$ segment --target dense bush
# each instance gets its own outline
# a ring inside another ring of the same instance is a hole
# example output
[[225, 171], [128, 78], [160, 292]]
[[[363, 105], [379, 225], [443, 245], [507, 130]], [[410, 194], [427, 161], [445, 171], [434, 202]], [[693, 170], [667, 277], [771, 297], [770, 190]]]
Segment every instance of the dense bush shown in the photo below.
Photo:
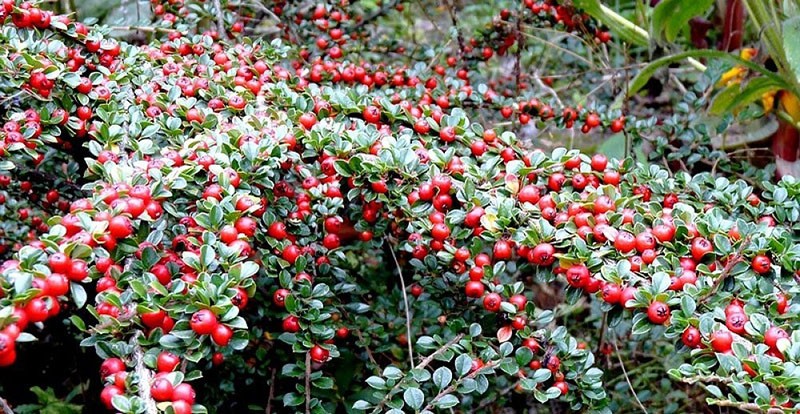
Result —
[[[231, 411], [315, 412], [488, 412], [504, 405], [518, 409], [550, 401], [549, 409], [601, 412], [644, 409], [681, 412], [692, 401], [752, 411], [792, 411], [800, 402], [800, 322], [793, 299], [800, 291], [800, 182], [787, 173], [778, 181], [720, 160], [712, 168], [674, 167], [667, 152], [711, 155], [710, 132], [696, 119], [708, 97], [684, 96], [694, 107], [667, 120], [649, 117], [649, 111], [599, 103], [570, 104], [553, 90], [553, 79], [523, 67], [523, 24], [567, 34], [566, 47], [606, 50], [618, 22], [620, 43], [637, 41], [641, 29], [598, 3], [525, 2], [503, 11], [469, 41], [459, 28], [452, 4], [441, 11], [454, 21], [454, 54], [405, 51], [407, 39], [383, 35], [371, 44], [364, 27], [387, 13], [409, 13], [410, 5], [252, 5], [221, 1], [151, 2], [153, 25], [124, 27], [86, 25], [33, 4], [4, 0], [0, 38], [0, 82], [3, 128], [0, 134], [0, 256], [0, 386], [3, 390], [62, 384], [60, 377], [13, 385], [14, 370], [57, 363], [49, 356], [28, 362], [28, 351], [57, 356], [76, 341], [99, 355], [99, 376], [85, 405], [128, 413]], [[718, 132], [736, 116], [762, 119], [765, 113], [740, 113], [764, 93], [781, 92], [782, 128], [790, 128], [794, 83], [743, 58], [707, 50], [699, 56], [729, 60], [740, 66], [713, 66], [696, 80], [696, 91], [711, 94], [715, 81], [749, 69], [766, 80], [729, 83], [740, 91], [762, 86], [748, 98], [725, 103], [727, 110]], [[608, 131], [625, 150], [621, 159], [561, 148], [539, 150], [529, 141], [548, 128], [561, 138]], [[635, 391], [628, 373], [649, 366], [663, 382], [650, 400]], [[664, 167], [631, 157], [632, 147], [657, 134]], [[49, 391], [35, 389], [41, 404], [26, 409], [78, 410]], [[490, 75], [495, 52], [516, 67], [507, 78], [474, 81]], [[86, 371], [88, 354], [61, 371], [67, 376]], [[518, 127], [535, 123], [538, 130], [518, 128], [523, 139], [501, 127], [508, 118]], [[669, 134], [706, 140], [676, 147]], [[635, 91], [654, 73], [648, 67], [631, 84]], [[652, 68], [693, 56], [688, 53], [656, 62]], [[674, 391], [672, 382], [703, 386]], [[112, 37], [124, 29], [131, 43]], [[379, 60], [396, 52], [397, 61]]]

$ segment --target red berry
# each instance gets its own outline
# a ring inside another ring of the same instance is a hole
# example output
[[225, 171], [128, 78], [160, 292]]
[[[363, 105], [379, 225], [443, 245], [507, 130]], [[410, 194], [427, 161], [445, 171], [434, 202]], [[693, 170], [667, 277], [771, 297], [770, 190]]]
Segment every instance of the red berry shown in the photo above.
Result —
[[321, 363], [326, 362], [329, 358], [330, 352], [326, 349], [318, 345], [314, 345], [310, 351], [311, 355], [311, 359], [315, 362]]
[[465, 289], [466, 296], [472, 298], [479, 298], [483, 296], [485, 289], [483, 282], [471, 280], [467, 282]]
[[699, 262], [706, 254], [713, 252], [713, 246], [709, 240], [699, 237], [692, 240], [691, 252], [694, 260]]
[[163, 377], [156, 377], [153, 381], [150, 390], [152, 398], [157, 401], [171, 401], [173, 395], [174, 389], [172, 384], [167, 378]]
[[758, 255], [753, 258], [751, 265], [754, 271], [759, 274], [764, 274], [768, 273], [771, 269], [771, 262], [770, 258], [765, 255]]
[[232, 338], [233, 332], [231, 328], [226, 325], [222, 324], [218, 324], [214, 330], [211, 335], [213, 342], [217, 345], [221, 347], [227, 346], [230, 342]]
[[682, 335], [682, 341], [687, 347], [692, 348], [696, 348], [700, 346], [702, 338], [700, 331], [696, 327], [688, 326], [684, 331]]
[[652, 323], [657, 324], [664, 324], [670, 317], [670, 309], [665, 303], [657, 301], [653, 301], [648, 307], [647, 312], [648, 318]]
[[210, 335], [214, 330], [218, 322], [215, 314], [211, 311], [207, 309], [202, 309], [193, 314], [190, 320], [190, 326], [193, 331], [199, 335]]
[[729, 331], [725, 330], [719, 330], [711, 334], [711, 345], [715, 352], [725, 352], [731, 350], [731, 346], [733, 342], [733, 336]]
[[490, 293], [484, 297], [483, 305], [486, 310], [490, 312], [496, 312], [500, 310], [500, 306], [502, 302], [502, 299], [500, 295], [496, 293]]
[[176, 355], [166, 351], [159, 353], [157, 360], [157, 368], [158, 372], [171, 372], [175, 370], [180, 363], [180, 358]]

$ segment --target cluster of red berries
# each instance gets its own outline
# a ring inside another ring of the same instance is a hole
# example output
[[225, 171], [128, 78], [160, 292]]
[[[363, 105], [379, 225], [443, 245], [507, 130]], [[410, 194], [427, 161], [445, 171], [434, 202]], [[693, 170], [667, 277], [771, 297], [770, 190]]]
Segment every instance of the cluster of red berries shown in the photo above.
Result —
[[[170, 374], [179, 367], [181, 360], [177, 355], [165, 351], [158, 354], [156, 361], [156, 373], [149, 387], [151, 397], [157, 402], [171, 402], [170, 406], [175, 414], [191, 414], [196, 395], [192, 386], [187, 383], [174, 384]], [[100, 396], [102, 403], [110, 410], [114, 410], [113, 397], [119, 395], [124, 395], [129, 385], [130, 376], [125, 363], [121, 358], [112, 357], [104, 360], [100, 368], [100, 375], [107, 383]]]

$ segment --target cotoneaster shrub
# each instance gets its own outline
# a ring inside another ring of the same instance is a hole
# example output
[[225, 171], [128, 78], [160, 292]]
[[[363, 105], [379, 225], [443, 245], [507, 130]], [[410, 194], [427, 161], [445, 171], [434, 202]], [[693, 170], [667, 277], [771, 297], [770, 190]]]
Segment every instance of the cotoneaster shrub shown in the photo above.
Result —
[[[1, 213], [9, 243], [0, 281], [0, 366], [10, 367], [42, 325], [66, 308], [87, 308], [87, 316], [73, 315], [69, 320], [103, 361], [99, 374], [106, 385], [99, 397], [110, 411], [201, 413], [214, 404], [190, 384], [243, 351], [261, 359], [238, 368], [250, 375], [272, 375], [265, 404], [277, 412], [442, 412], [455, 407], [480, 411], [512, 390], [531, 397], [530, 404], [554, 400], [578, 411], [609, 412], [609, 399], [595, 355], [610, 353], [616, 337], [589, 344], [557, 322], [560, 316], [540, 299], [563, 289], [568, 302], [598, 305], [610, 327], [629, 324], [633, 338], [667, 337], [688, 362], [668, 372], [675, 380], [704, 385], [711, 404], [754, 410], [792, 410], [800, 401], [797, 279], [800, 275], [800, 183], [787, 176], [758, 197], [746, 183], [706, 174], [691, 175], [561, 148], [548, 153], [521, 145], [513, 134], [472, 123], [454, 95], [433, 103], [428, 92], [440, 85], [411, 74], [390, 84], [382, 67], [353, 66], [353, 80], [335, 79], [345, 74], [332, 62], [331, 77], [315, 78], [291, 46], [242, 38], [218, 42], [219, 34], [165, 32], [167, 38], [139, 46], [113, 40], [106, 30], [5, 0], [0, 47], [3, 104]], [[582, 122], [589, 128], [621, 128], [619, 117], [540, 103], [527, 107], [543, 122]], [[454, 82], [446, 72], [429, 77]]]

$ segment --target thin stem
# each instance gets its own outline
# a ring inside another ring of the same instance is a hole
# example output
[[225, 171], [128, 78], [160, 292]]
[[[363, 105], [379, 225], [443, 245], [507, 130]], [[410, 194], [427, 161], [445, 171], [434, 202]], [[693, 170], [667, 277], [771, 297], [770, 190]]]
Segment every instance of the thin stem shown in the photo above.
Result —
[[749, 243], [750, 239], [748, 236], [742, 242], [733, 257], [729, 258], [721, 274], [714, 282], [710, 290], [706, 294], [699, 298], [698, 303], [703, 303], [707, 299], [716, 293], [719, 287], [730, 273], [735, 265], [741, 261], [742, 257], [742, 253]]
[[[418, 365], [413, 368], [415, 370], [420, 370], [426, 367], [439, 355], [450, 348], [464, 337], [464, 334], [458, 334], [444, 345], [421, 361]], [[376, 414], [380, 412], [381, 408], [389, 401], [396, 391], [400, 388], [404, 381], [398, 381], [396, 385], [388, 392], [384, 398], [375, 408], [372, 412], [372, 414]]]
[[216, 10], [216, 20], [217, 32], [221, 39], [227, 39], [227, 33], [225, 29], [224, 19], [223, 12], [220, 2], [220, 0], [214, 0], [213, 4]]
[[310, 380], [311, 374], [311, 364], [310, 351], [306, 352], [305, 363], [305, 413], [310, 414], [311, 386]]
[[458, 50], [459, 57], [463, 57], [465, 49], [465, 45], [464, 38], [460, 30], [458, 25], [457, 16], [454, 9], [454, 4], [455, 0], [443, 0], [446, 7], [450, 16], [452, 25], [455, 29], [458, 43], [459, 47], [459, 52]]
[[426, 406], [422, 411], [432, 411], [434, 403], [436, 402], [446, 395], [453, 393], [457, 388], [462, 383], [464, 379], [474, 379], [478, 375], [483, 372], [493, 368], [498, 365], [499, 365], [502, 359], [498, 360], [491, 361], [485, 365], [481, 368], [474, 371], [465, 377], [455, 382], [446, 388], [440, 391]]
[[271, 369], [271, 375], [269, 391], [267, 405], [265, 411], [266, 414], [271, 414], [272, 408], [272, 400], [274, 399], [275, 385], [276, 372], [276, 368]]
[[620, 355], [616, 339], [614, 339], [613, 344], [615, 348], [616, 354], [625, 379], [633, 396], [638, 405], [641, 409], [643, 413], [647, 414], [647, 410], [639, 399], [637, 393], [633, 387], [629, 377], [628, 377], [626, 369]]
[[411, 316], [410, 309], [406, 287], [401, 267], [394, 252], [394, 246], [390, 243], [388, 243], [390, 252], [397, 268], [402, 290], [402, 294], [405, 308], [406, 319], [407, 341], [410, 363], [409, 367], [414, 366], [413, 344], [411, 325]]
[[379, 366], [373, 355], [371, 350], [367, 344], [360, 329], [356, 329], [355, 331], [357, 336], [358, 336], [360, 342], [364, 344], [364, 348], [367, 354], [368, 358], [374, 366]]
[[1, 397], [0, 398], [0, 408], [2, 408], [3, 414], [14, 414], [13, 410], [11, 408], [9, 405], [6, 400]]

